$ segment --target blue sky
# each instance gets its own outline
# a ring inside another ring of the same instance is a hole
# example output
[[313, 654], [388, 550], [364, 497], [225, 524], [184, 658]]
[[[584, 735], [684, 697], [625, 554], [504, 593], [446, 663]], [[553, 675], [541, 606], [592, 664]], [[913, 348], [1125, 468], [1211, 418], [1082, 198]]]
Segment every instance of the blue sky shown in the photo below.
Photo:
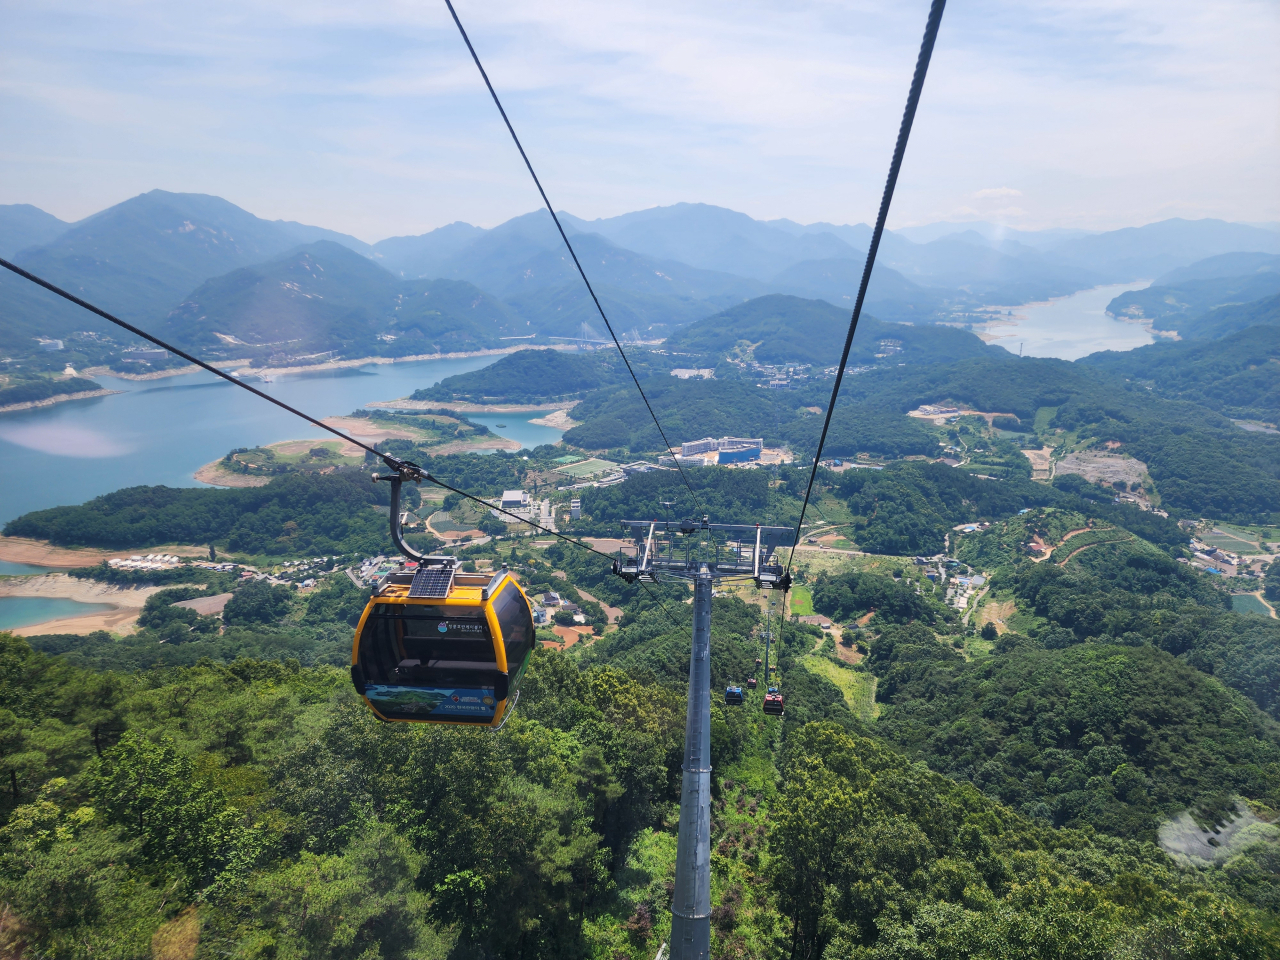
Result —
[[[539, 203], [442, 3], [244, 2], [200, 4], [4, 0], [5, 31], [0, 32], [0, 203], [30, 202], [71, 221], [151, 188], [219, 194], [260, 216], [317, 223], [373, 241], [464, 220], [490, 227]], [[927, 10], [927, 0], [824, 2], [582, 0], [458, 0], [458, 9], [556, 206], [588, 219], [687, 200], [719, 204], [763, 218], [859, 223], [873, 218]], [[1047, 0], [1038, 4], [973, 0], [948, 8], [889, 225], [982, 218], [1028, 229], [1051, 227], [1115, 228], [1176, 216], [1280, 221], [1280, 5], [1274, 0]]]

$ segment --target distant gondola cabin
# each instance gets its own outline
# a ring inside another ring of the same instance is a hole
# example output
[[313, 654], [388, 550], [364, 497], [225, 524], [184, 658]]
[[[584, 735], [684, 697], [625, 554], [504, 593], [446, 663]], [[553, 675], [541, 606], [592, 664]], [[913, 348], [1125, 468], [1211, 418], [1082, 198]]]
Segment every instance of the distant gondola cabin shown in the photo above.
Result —
[[499, 726], [514, 706], [517, 688], [532, 654], [535, 637], [531, 605], [517, 582], [504, 567], [497, 575], [464, 573], [453, 558], [430, 558], [413, 570], [394, 571], [379, 583], [357, 627], [352, 652], [352, 679], [357, 691], [381, 720]]
[[764, 698], [763, 711], [766, 714], [777, 716], [783, 715], [784, 709], [784, 700], [781, 694], [774, 688], [769, 688]]

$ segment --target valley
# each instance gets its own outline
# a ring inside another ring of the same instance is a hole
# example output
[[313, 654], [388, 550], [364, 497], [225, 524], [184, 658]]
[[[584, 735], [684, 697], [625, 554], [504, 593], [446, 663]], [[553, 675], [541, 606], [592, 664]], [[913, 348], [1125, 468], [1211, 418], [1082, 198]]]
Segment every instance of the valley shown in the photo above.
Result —
[[[685, 583], [632, 584], [610, 574], [622, 520], [706, 515], [722, 523], [797, 524], [838, 364], [865, 227], [763, 223], [723, 209], [687, 204], [572, 225], [626, 348], [629, 370], [590, 314], [538, 216], [373, 243], [259, 219], [214, 198], [149, 193], [22, 254], [279, 398], [479, 499], [423, 483], [406, 487], [401, 523], [412, 548], [455, 555], [465, 572], [511, 571], [532, 602], [536, 646], [515, 713], [499, 733], [375, 722], [350, 683], [352, 633], [377, 582], [395, 568], [388, 485], [368, 482], [376, 458], [227, 384], [136, 348], [37, 299], [3, 298], [7, 389], [49, 400], [87, 383], [112, 393], [0, 415], [0, 666], [12, 680], [1, 695], [0, 897], [24, 940], [63, 957], [77, 938], [143, 958], [178, 940], [237, 956], [652, 957], [669, 938], [692, 604]], [[1232, 306], [1238, 268], [1266, 277], [1274, 244], [1266, 230], [1168, 220], [1133, 234], [1048, 238], [1035, 257], [962, 230], [889, 236], [830, 424], [784, 599], [745, 582], [718, 586], [711, 608], [712, 934], [715, 957], [829, 957], [966, 956], [1273, 956], [1280, 947], [1280, 435], [1237, 425], [1280, 421], [1280, 359], [1274, 298]], [[130, 258], [176, 215], [196, 226], [171, 242], [182, 268], [153, 285]], [[733, 707], [720, 694], [754, 676], [786, 695], [783, 716], [764, 715], [759, 686]], [[46, 909], [66, 882], [84, 891], [85, 910]], [[1153, 317], [1194, 283], [1209, 284], [1185, 311]], [[74, 274], [108, 244], [117, 253], [91, 277]], [[673, 446], [668, 447], [636, 392], [633, 374]], [[766, 633], [773, 673], [759, 677]], [[602, 558], [546, 533], [591, 544]]]

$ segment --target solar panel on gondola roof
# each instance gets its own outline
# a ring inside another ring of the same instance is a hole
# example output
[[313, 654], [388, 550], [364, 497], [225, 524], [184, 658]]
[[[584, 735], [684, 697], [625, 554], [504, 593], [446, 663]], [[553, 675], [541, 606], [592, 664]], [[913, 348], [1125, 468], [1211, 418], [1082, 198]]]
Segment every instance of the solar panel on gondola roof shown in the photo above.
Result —
[[453, 580], [455, 568], [451, 567], [422, 567], [415, 573], [409, 592], [409, 597], [440, 598], [447, 598]]

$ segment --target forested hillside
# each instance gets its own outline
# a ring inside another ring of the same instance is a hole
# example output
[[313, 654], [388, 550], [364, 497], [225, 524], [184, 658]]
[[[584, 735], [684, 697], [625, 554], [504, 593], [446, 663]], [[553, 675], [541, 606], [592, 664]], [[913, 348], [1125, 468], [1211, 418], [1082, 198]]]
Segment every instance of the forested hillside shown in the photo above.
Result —
[[[1082, 364], [1146, 384], [1161, 395], [1190, 402], [1232, 418], [1274, 421], [1280, 419], [1280, 324], [1269, 326], [1253, 326], [1215, 339], [1173, 343], [1161, 342], [1126, 352], [1106, 351], [1081, 359]], [[1276, 298], [1275, 307], [1280, 307], [1280, 298]]]
[[[623, 520], [707, 518], [716, 523], [797, 525], [849, 315], [843, 299], [866, 228], [762, 222], [720, 209], [682, 204], [592, 223], [566, 218], [666, 438], [614, 352], [529, 349], [413, 392], [408, 406], [352, 413], [391, 437], [376, 445], [483, 499], [520, 487], [565, 541], [425, 482], [406, 488], [401, 508], [414, 546], [455, 554], [466, 572], [511, 571], [538, 607], [535, 651], [510, 722], [496, 732], [375, 721], [351, 684], [352, 633], [390, 563], [388, 485], [368, 482], [377, 457], [257, 448], [270, 483], [234, 489], [135, 487], [20, 516], [3, 533], [69, 547], [143, 553], [177, 544], [222, 563], [111, 564], [0, 579], [6, 598], [43, 600], [52, 590], [138, 604], [109, 631], [76, 624], [27, 638], [0, 632], [0, 957], [53, 959], [648, 960], [669, 940], [693, 607], [685, 582], [627, 582], [611, 572]], [[768, 595], [748, 580], [717, 584], [711, 624], [712, 956], [717, 960], [938, 960], [1280, 957], [1280, 621], [1268, 615], [1280, 594], [1280, 437], [1256, 429], [1277, 420], [1280, 345], [1267, 301], [1191, 310], [1237, 293], [1232, 270], [1271, 263], [1237, 245], [1268, 233], [1237, 225], [1172, 221], [1129, 233], [992, 241], [978, 229], [884, 242], [891, 263], [875, 290], [918, 326], [863, 317], [796, 547], [778, 552], [795, 579], [789, 595]], [[461, 224], [372, 246], [307, 225], [262, 221], [216, 199], [151, 194], [73, 226], [31, 221], [52, 238], [30, 261], [168, 325], [203, 350], [270, 363], [346, 354], [401, 356], [575, 337], [603, 341], [596, 311], [542, 212], [487, 230]], [[1052, 291], [1153, 269], [1176, 270], [1145, 300], [1185, 322], [1183, 340], [1073, 362], [1013, 357], [958, 328], [924, 323], [1006, 292]], [[563, 443], [510, 452], [453, 454], [489, 432], [445, 405], [499, 403], [571, 408]], [[91, 353], [121, 364], [123, 344], [86, 331], [8, 373], [0, 403], [98, 384], [47, 376]], [[637, 472], [623, 480], [619, 466], [710, 434], [764, 438], [766, 464]], [[14, 345], [64, 318], [28, 294], [2, 299]], [[761, 712], [767, 685], [786, 697], [781, 717]], [[133, 263], [170, 258], [164, 286]], [[748, 686], [745, 705], [726, 704], [729, 684]]]
[[576, 354], [544, 349], [520, 351], [507, 356], [480, 370], [448, 377], [431, 387], [415, 391], [409, 398], [414, 401], [435, 400], [447, 401], [532, 403], [570, 399], [608, 384], [620, 384], [629, 379], [621, 362], [614, 355]]

